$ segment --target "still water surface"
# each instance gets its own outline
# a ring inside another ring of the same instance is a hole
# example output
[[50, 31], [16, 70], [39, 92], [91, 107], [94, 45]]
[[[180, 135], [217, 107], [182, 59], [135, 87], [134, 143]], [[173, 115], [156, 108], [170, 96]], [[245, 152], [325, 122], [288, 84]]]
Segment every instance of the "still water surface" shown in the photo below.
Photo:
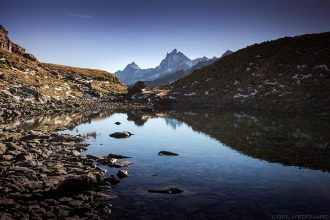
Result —
[[[153, 115], [136, 112], [112, 113], [103, 118], [92, 119], [63, 132], [71, 134], [84, 134], [96, 130], [96, 138], [89, 137], [88, 141], [90, 145], [86, 154], [107, 156], [110, 152], [133, 157], [128, 159], [135, 163], [125, 169], [131, 174], [128, 178], [123, 179], [118, 187], [110, 189], [110, 193], [116, 194], [118, 198], [112, 201], [112, 218], [118, 219], [271, 219], [279, 215], [285, 215], [289, 218], [298, 215], [310, 215], [314, 217], [325, 215], [323, 219], [329, 219], [330, 212], [329, 133], [329, 123], [322, 121], [293, 118], [286, 118], [235, 113], [173, 112]], [[185, 193], [173, 195], [147, 193], [149, 189], [162, 189], [176, 187], [183, 189]], [[114, 139], [108, 135], [114, 132], [127, 130], [135, 134], [127, 139]], [[157, 156], [160, 150], [174, 151], [180, 155], [176, 157]], [[107, 175], [116, 174], [119, 169], [103, 167], [108, 170]], [[122, 125], [114, 125], [118, 120]]]

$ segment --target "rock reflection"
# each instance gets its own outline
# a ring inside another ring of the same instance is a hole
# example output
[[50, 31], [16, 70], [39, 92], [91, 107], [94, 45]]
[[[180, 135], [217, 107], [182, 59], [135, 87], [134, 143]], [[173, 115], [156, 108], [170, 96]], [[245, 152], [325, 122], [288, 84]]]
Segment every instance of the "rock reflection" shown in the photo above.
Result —
[[85, 112], [83, 113], [74, 113], [63, 115], [56, 115], [50, 116], [50, 115], [32, 118], [25, 120], [21, 121], [17, 121], [13, 123], [14, 126], [18, 126], [24, 129], [30, 129], [46, 131], [54, 131], [60, 129], [62, 130], [65, 129], [73, 130], [77, 125], [84, 123], [91, 123], [91, 121], [99, 120], [110, 116], [116, 112]]

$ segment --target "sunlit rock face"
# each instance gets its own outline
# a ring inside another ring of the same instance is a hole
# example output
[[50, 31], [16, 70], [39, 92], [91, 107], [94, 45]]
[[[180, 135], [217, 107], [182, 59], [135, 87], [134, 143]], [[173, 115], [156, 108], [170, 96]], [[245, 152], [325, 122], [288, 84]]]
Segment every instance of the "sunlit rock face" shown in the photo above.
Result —
[[25, 54], [25, 49], [18, 45], [10, 41], [9, 37], [8, 36], [8, 32], [1, 24], [0, 27], [0, 48], [7, 51], [11, 53], [15, 53], [16, 54], [21, 55]]

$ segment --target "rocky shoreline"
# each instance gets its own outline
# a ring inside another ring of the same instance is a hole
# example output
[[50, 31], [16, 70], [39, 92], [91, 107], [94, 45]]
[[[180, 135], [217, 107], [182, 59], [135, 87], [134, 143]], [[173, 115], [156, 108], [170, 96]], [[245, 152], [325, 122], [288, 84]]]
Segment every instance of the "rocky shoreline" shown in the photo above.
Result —
[[52, 100], [44, 103], [38, 102], [30, 102], [26, 101], [20, 102], [16, 102], [10, 99], [9, 95], [4, 94], [3, 95], [4, 91], [0, 91], [0, 121], [3, 122], [9, 121], [16, 118], [26, 118], [31, 116], [48, 115], [60, 113], [62, 114], [67, 113], [73, 112], [96, 111], [104, 111], [114, 109], [141, 109], [150, 110], [154, 107], [152, 103], [144, 102], [133, 102], [124, 98], [117, 97], [107, 98], [102, 98], [94, 100]]
[[[0, 213], [1, 219], [56, 219], [60, 218], [99, 219], [108, 219], [111, 212], [109, 201], [115, 196], [103, 193], [102, 189], [108, 188], [119, 183], [120, 179], [115, 176], [106, 177], [104, 169], [97, 167], [97, 163], [113, 167], [123, 167], [130, 164], [129, 161], [119, 162], [111, 154], [107, 157], [85, 156], [80, 154], [88, 148], [84, 136], [76, 136], [60, 134], [53, 131], [27, 130], [20, 127], [2, 123], [0, 127], [0, 171], [1, 175], [0, 182]], [[67, 103], [58, 104], [56, 109], [45, 106], [18, 106], [13, 109], [1, 108], [3, 112], [10, 113], [1, 118], [2, 122], [13, 119], [23, 120], [29, 116], [38, 115], [53, 114], [57, 112], [97, 111], [113, 109], [129, 109], [152, 110], [152, 105], [123, 101], [110, 103], [102, 102], [92, 102], [83, 104], [76, 108]]]

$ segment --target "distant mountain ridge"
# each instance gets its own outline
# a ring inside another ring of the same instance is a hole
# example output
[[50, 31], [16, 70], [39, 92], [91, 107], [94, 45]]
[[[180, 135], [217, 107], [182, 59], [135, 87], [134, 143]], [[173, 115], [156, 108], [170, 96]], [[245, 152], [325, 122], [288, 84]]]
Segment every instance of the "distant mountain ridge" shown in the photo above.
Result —
[[146, 86], [151, 87], [156, 87], [165, 86], [170, 84], [188, 75], [194, 71], [203, 67], [211, 64], [223, 58], [228, 55], [229, 55], [234, 52], [227, 50], [220, 58], [214, 57], [210, 59], [202, 59], [204, 58], [195, 59], [199, 61], [197, 63], [188, 70], [180, 70], [176, 72], [169, 74], [160, 78], [156, 79], [152, 81], [145, 81]]
[[206, 57], [197, 58], [192, 60], [185, 55], [181, 52], [176, 49], [174, 49], [171, 53], [167, 53], [166, 57], [161, 61], [160, 65], [154, 68], [142, 69], [135, 63], [133, 62], [127, 65], [124, 70], [115, 72], [115, 75], [122, 81], [127, 85], [131, 85], [138, 81], [153, 81], [159, 79], [176, 72], [181, 71], [185, 72], [191, 70], [195, 66], [202, 63], [207, 62], [215, 58], [210, 59]]

